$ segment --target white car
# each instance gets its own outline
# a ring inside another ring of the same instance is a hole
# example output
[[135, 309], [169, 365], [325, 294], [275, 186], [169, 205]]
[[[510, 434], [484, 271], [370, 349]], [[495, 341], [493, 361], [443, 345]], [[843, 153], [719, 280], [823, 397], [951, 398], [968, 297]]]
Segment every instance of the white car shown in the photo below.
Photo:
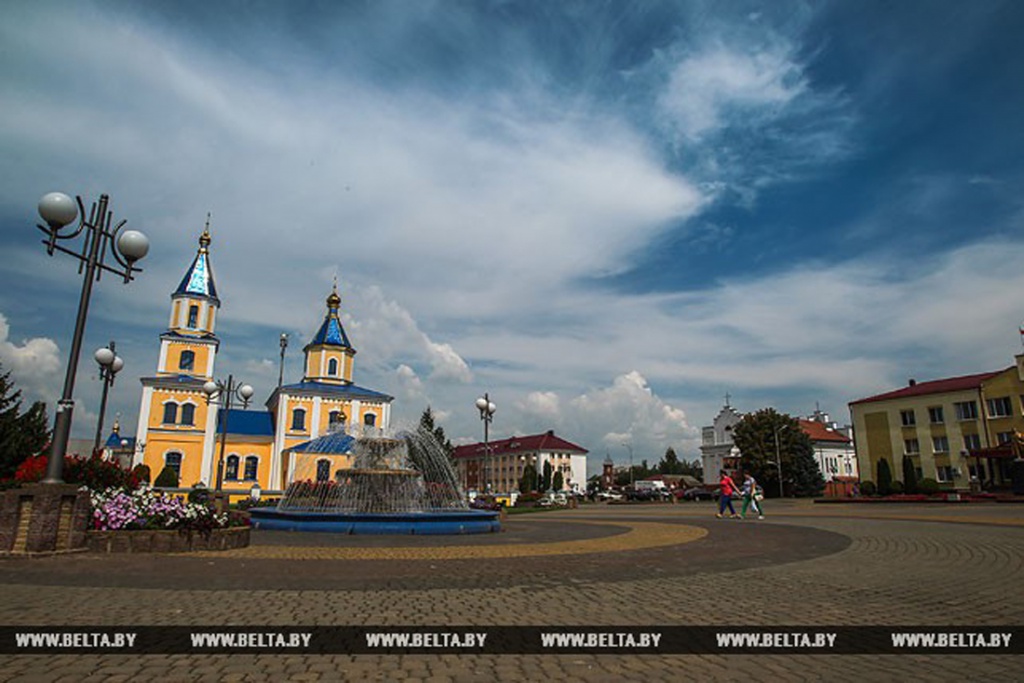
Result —
[[624, 495], [620, 493], [613, 491], [601, 491], [596, 495], [599, 499], [607, 501], [616, 501], [624, 499]]

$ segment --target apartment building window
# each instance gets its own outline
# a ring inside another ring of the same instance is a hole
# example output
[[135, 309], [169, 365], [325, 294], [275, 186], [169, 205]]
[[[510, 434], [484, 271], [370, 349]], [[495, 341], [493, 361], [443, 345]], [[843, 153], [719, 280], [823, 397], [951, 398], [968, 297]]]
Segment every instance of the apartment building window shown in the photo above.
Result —
[[970, 451], [979, 450], [981, 447], [980, 436], [977, 434], [963, 434], [964, 445], [964, 449]]
[[942, 482], [951, 482], [954, 478], [954, 472], [952, 467], [947, 465], [948, 466], [937, 466], [936, 469], [937, 481]]
[[965, 402], [959, 402], [954, 404], [957, 420], [961, 421], [977, 419], [978, 417], [977, 405], [975, 401], [967, 401]]
[[1009, 431], [1004, 432], [1000, 432], [996, 434], [997, 444], [1001, 445], [1006, 444], [1011, 442], [1013, 438], [1013, 432]]
[[920, 453], [920, 448], [918, 439], [914, 438], [915, 439], [904, 439], [904, 453], [908, 455], [916, 455]]
[[914, 410], [904, 410], [900, 411], [901, 421], [904, 427], [912, 426], [916, 425], [916, 418]]
[[1011, 416], [1012, 409], [1011, 405], [1010, 396], [987, 399], [988, 413], [990, 418], [999, 418]]
[[933, 437], [933, 451], [936, 453], [949, 453], [949, 444], [948, 437], [944, 436]]
[[939, 424], [944, 422], [944, 414], [942, 406], [936, 406], [934, 407], [929, 407], [928, 410], [930, 423], [935, 424]]

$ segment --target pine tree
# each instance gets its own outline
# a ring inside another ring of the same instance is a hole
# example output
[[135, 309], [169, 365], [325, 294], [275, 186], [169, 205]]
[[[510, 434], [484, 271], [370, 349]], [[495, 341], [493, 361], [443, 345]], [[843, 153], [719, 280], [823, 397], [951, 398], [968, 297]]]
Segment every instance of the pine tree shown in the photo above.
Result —
[[431, 407], [428, 405], [420, 417], [419, 428], [424, 431], [433, 435], [437, 441], [442, 446], [450, 461], [453, 457], [454, 451], [454, 446], [446, 436], [444, 429], [440, 425], [436, 425]]
[[542, 491], [547, 491], [551, 489], [552, 481], [553, 469], [550, 461], [545, 461], [543, 468], [542, 485]]
[[666, 451], [664, 456], [659, 463], [657, 468], [659, 473], [664, 475], [683, 474], [683, 463], [680, 462], [673, 448], [669, 447]]
[[808, 448], [798, 448], [794, 453], [790, 467], [791, 473], [790, 477], [793, 483], [793, 494], [797, 497], [815, 497], [821, 495], [825, 486], [825, 481], [822, 475], [818, 464], [813, 454], [813, 448], [808, 444]]
[[552, 481], [552, 489], [556, 491], [562, 491], [564, 484], [564, 479], [563, 475], [561, 471], [556, 471], [553, 476]]
[[0, 479], [12, 477], [20, 464], [28, 457], [41, 453], [49, 442], [48, 419], [44, 402], [35, 402], [26, 412], [21, 413], [21, 391], [16, 389], [9, 372], [4, 374], [0, 365]]
[[521, 493], [529, 493], [537, 490], [537, 484], [538, 474], [535, 465], [529, 462], [524, 468], [523, 475], [519, 483], [519, 489]]
[[888, 462], [885, 458], [881, 458], [877, 464], [877, 488], [879, 495], [886, 496], [892, 494], [893, 490], [892, 483], [892, 473]]
[[916, 470], [912, 460], [908, 455], [903, 455], [902, 464], [904, 487], [904, 492], [909, 494], [917, 492], [918, 487]]

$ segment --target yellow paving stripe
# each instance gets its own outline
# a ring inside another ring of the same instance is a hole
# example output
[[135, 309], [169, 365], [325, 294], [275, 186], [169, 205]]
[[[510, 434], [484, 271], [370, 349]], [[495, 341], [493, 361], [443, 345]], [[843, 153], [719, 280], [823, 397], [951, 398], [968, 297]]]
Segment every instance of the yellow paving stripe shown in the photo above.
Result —
[[[252, 546], [237, 550], [193, 553], [194, 556], [206, 556], [237, 559], [340, 560], [434, 560], [489, 559], [569, 555], [626, 551], [675, 545], [696, 541], [708, 533], [705, 529], [684, 525], [647, 522], [624, 523], [614, 522], [600, 522], [605, 526], [627, 527], [628, 532], [599, 538], [536, 544], [469, 546], [365, 548], [287, 546]], [[586, 524], [587, 522], [560, 520], [569, 524]]]

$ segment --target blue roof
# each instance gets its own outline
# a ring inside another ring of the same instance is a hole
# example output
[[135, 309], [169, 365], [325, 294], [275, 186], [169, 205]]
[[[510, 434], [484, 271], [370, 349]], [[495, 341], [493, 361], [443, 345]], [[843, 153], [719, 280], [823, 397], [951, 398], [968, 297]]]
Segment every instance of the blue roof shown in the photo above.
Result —
[[314, 393], [331, 394], [361, 398], [370, 398], [388, 402], [393, 400], [392, 396], [352, 384], [333, 384], [311, 381], [303, 381], [298, 383], [282, 386], [280, 391], [304, 391]]
[[309, 345], [331, 345], [352, 348], [338, 316], [336, 309], [332, 309], [325, 318], [321, 326]]
[[[134, 437], [122, 437], [115, 431], [110, 434], [104, 445], [106, 448], [114, 450], [134, 450], [136, 438]], [[122, 446], [122, 441], [127, 442]]]
[[200, 247], [192, 264], [185, 274], [174, 295], [189, 295], [206, 297], [217, 300], [218, 298], [207, 248], [210, 242], [209, 234], [205, 230], [199, 241]]
[[267, 411], [253, 411], [232, 409], [228, 411], [219, 411], [218, 416], [218, 423], [217, 428], [219, 432], [223, 423], [224, 416], [227, 415], [227, 433], [238, 435], [261, 436], [273, 436], [274, 432], [271, 414]]
[[311, 453], [336, 454], [344, 454], [349, 453], [355, 441], [353, 437], [340, 430], [339, 431], [331, 432], [315, 439], [294, 446], [290, 450], [294, 452]]

